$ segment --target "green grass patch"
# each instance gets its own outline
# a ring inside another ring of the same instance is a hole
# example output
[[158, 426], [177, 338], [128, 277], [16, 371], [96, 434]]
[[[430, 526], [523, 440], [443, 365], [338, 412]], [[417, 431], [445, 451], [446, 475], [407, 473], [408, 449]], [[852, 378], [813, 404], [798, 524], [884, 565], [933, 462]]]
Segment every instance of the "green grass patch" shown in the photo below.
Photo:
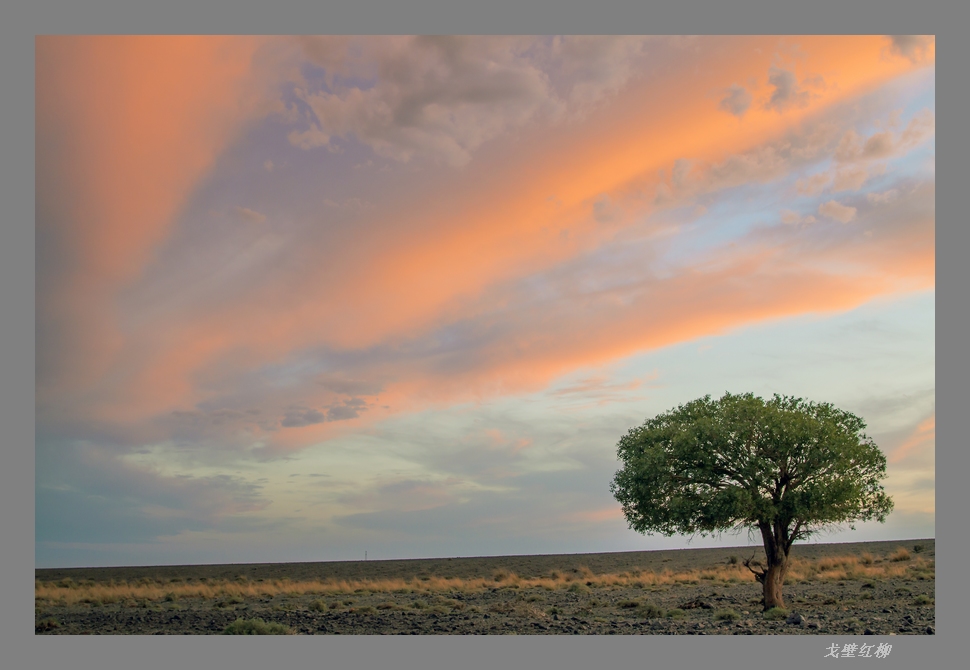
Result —
[[642, 603], [638, 609], [638, 613], [645, 618], [663, 618], [667, 613], [664, 609], [652, 603]]
[[292, 634], [292, 630], [281, 624], [273, 622], [268, 623], [259, 618], [250, 620], [238, 619], [230, 624], [224, 629], [223, 634], [230, 635], [283, 635]]
[[782, 620], [788, 618], [789, 612], [786, 608], [778, 607], [774, 607], [764, 612], [763, 616], [767, 620]]
[[35, 624], [35, 631], [40, 632], [44, 632], [55, 629], [60, 627], [60, 623], [56, 619], [52, 618], [47, 618]]

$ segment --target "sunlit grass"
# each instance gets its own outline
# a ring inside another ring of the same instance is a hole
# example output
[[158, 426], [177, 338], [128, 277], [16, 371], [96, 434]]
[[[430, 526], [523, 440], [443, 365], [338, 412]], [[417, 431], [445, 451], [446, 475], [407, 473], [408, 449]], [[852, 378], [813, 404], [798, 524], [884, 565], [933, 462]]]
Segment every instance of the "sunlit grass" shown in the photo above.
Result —
[[[655, 588], [680, 584], [694, 585], [702, 582], [728, 584], [753, 581], [753, 575], [743, 565], [730, 564], [717, 567], [681, 571], [636, 569], [619, 573], [596, 574], [586, 567], [569, 570], [557, 570], [543, 576], [525, 578], [507, 570], [497, 570], [487, 577], [451, 578], [424, 575], [417, 579], [321, 579], [301, 581], [278, 579], [255, 581], [238, 579], [195, 581], [141, 579], [131, 582], [111, 580], [107, 582], [61, 580], [51, 581], [35, 580], [35, 599], [52, 605], [71, 606], [85, 603], [94, 606], [117, 604], [133, 607], [144, 606], [146, 601], [174, 603], [184, 599], [210, 600], [218, 603], [239, 603], [247, 599], [269, 598], [283, 595], [293, 597], [401, 593], [420, 594], [477, 592], [495, 589], [541, 589], [546, 591], [565, 590], [581, 594], [597, 588]], [[786, 578], [787, 583], [822, 581], [898, 579], [903, 580], [935, 579], [935, 561], [918, 556], [904, 560], [875, 561], [869, 556], [848, 555], [811, 560], [792, 559]]]

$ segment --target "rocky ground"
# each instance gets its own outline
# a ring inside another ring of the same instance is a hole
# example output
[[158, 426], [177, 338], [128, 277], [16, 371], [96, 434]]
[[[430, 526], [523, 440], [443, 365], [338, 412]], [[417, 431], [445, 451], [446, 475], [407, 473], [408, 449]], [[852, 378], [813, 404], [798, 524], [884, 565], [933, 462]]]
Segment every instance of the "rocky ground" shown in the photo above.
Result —
[[[607, 585], [589, 587], [580, 578], [567, 589], [524, 588], [509, 584], [476, 591], [426, 593], [417, 588], [395, 592], [360, 592], [334, 595], [282, 595], [243, 599], [180, 599], [170, 602], [59, 605], [38, 601], [35, 617], [37, 634], [218, 634], [238, 618], [281, 623], [297, 634], [380, 634], [403, 635], [466, 634], [878, 634], [933, 634], [935, 626], [933, 579], [811, 581], [785, 585], [786, 618], [766, 621], [760, 606], [760, 585], [752, 580], [733, 584], [704, 582], [642, 587]], [[636, 567], [647, 570], [701, 568], [722, 564], [734, 557], [748, 558], [741, 547], [609, 554], [300, 564], [37, 570], [37, 579], [133, 580], [149, 575], [159, 579], [240, 578], [255, 580], [286, 577], [292, 580], [324, 577], [363, 578], [411, 576], [417, 586], [426, 575], [470, 577], [506, 569], [526, 578], [555, 570], [579, 572], [583, 566], [597, 574], [621, 572]], [[910, 540], [902, 542], [801, 546], [794, 550], [807, 559], [867, 551], [881, 557], [900, 546], [922, 545], [922, 558], [935, 560], [934, 540]]]

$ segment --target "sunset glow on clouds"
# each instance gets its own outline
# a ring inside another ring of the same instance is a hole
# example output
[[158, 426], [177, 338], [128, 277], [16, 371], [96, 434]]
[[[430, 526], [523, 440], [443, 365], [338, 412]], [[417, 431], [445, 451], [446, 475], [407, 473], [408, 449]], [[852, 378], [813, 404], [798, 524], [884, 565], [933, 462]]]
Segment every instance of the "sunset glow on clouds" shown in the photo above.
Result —
[[888, 488], [897, 505], [889, 522], [825, 540], [924, 537], [934, 535], [935, 361], [935, 42], [931, 37], [38, 37], [36, 45], [37, 330], [36, 527], [38, 565], [326, 560], [491, 554], [604, 551], [685, 546], [686, 538], [641, 537], [627, 528], [609, 492], [618, 437], [645, 418], [708, 393], [795, 394], [858, 412], [889, 459]]

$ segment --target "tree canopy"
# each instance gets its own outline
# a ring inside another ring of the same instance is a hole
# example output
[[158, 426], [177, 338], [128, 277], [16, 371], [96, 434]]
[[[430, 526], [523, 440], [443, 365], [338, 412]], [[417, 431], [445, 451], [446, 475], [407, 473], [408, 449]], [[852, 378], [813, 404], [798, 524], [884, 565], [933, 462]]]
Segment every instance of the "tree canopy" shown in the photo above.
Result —
[[705, 535], [732, 529], [754, 528], [761, 532], [768, 566], [756, 575], [765, 586], [765, 607], [782, 605], [781, 590], [791, 544], [829, 526], [871, 520], [884, 521], [894, 505], [881, 484], [886, 468], [886, 457], [864, 431], [864, 420], [829, 404], [776, 395], [768, 401], [750, 394], [726, 394], [717, 401], [706, 396], [659, 415], [634, 428], [619, 440], [617, 447], [622, 466], [610, 486], [631, 528], [642, 533]]

